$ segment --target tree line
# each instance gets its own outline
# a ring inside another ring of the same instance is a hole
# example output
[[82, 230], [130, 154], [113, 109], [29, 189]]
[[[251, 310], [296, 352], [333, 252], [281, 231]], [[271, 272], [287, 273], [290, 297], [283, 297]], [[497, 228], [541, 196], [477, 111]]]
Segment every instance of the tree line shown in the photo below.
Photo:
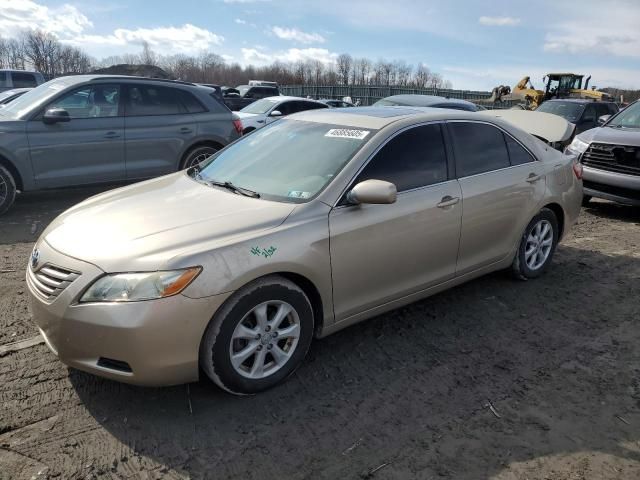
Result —
[[373, 85], [440, 88], [452, 88], [451, 82], [445, 79], [438, 72], [432, 72], [425, 64], [411, 65], [402, 60], [392, 61], [381, 59], [374, 61], [368, 58], [357, 58], [345, 53], [336, 57], [334, 62], [323, 62], [313, 59], [294, 62], [275, 61], [266, 66], [246, 65], [226, 61], [222, 56], [212, 52], [203, 52], [198, 55], [161, 55], [153, 51], [149, 44], [144, 41], [140, 53], [112, 56], [99, 60], [94, 59], [81, 49], [64, 44], [53, 34], [37, 30], [23, 32], [16, 38], [6, 39], [0, 36], [0, 68], [17, 69], [33, 69], [41, 72], [48, 78], [64, 75], [88, 73], [96, 69], [120, 64], [156, 66], [164, 70], [169, 78], [202, 83], [213, 83], [232, 86], [244, 84], [253, 79], [275, 81], [281, 84], [320, 85]]

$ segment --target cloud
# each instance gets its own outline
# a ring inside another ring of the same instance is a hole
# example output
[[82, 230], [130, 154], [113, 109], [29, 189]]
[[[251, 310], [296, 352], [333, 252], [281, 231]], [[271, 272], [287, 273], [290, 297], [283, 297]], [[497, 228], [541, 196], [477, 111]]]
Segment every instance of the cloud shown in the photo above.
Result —
[[520, 18], [509, 17], [505, 16], [497, 17], [481, 16], [478, 21], [481, 25], [490, 26], [516, 26], [520, 24], [521, 20]]
[[233, 21], [237, 24], [244, 25], [248, 23], [244, 20], [237, 18]]
[[304, 62], [311, 60], [320, 62], [326, 64], [332, 64], [336, 62], [338, 54], [323, 48], [307, 48], [303, 49], [295, 48], [291, 48], [287, 50], [270, 53], [260, 50], [257, 48], [241, 48], [244, 61], [248, 64], [269, 64], [277, 61], [289, 63]]
[[33, 29], [39, 29], [59, 35], [65, 35], [80, 34], [86, 29], [93, 26], [92, 22], [74, 6], [69, 4], [64, 4], [58, 7], [49, 7], [38, 4], [30, 0], [0, 0], [0, 32], [12, 36], [17, 34], [21, 31]]
[[325, 43], [325, 38], [317, 33], [307, 33], [299, 30], [295, 28], [285, 28], [276, 26], [272, 28], [272, 32], [280, 39], [289, 40], [300, 43], [304, 44], [319, 43]]
[[180, 27], [139, 28], [135, 30], [120, 28], [107, 35], [79, 35], [72, 38], [62, 39], [63, 42], [79, 47], [87, 48], [104, 46], [119, 47], [124, 47], [132, 45], [140, 45], [144, 42], [148, 43], [151, 48], [162, 54], [186, 53], [193, 53], [223, 44], [224, 38], [208, 30], [189, 24], [185, 24]]

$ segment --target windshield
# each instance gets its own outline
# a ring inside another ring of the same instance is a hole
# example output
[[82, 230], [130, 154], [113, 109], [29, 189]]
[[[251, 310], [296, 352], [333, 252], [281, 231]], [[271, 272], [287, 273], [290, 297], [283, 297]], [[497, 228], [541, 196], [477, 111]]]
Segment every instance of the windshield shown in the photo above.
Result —
[[259, 130], [236, 142], [204, 162], [199, 173], [192, 172], [196, 179], [203, 181], [231, 182], [234, 186], [256, 192], [264, 199], [300, 203], [305, 202], [317, 195], [349, 161], [353, 156], [373, 135], [373, 131], [311, 122], [283, 119]]
[[73, 82], [69, 80], [74, 77], [62, 77], [43, 84], [27, 92], [8, 104], [4, 108], [0, 110], [0, 115], [6, 116], [10, 116], [14, 118], [19, 118], [30, 111], [34, 108], [43, 104]]
[[584, 104], [569, 102], [555, 102], [545, 102], [538, 107], [536, 111], [554, 114], [562, 117], [572, 123], [576, 123], [580, 117], [584, 108]]
[[252, 103], [240, 110], [240, 111], [244, 113], [257, 114], [264, 114], [268, 112], [273, 106], [279, 102], [279, 100], [273, 99], [262, 99], [256, 101]]
[[606, 126], [611, 127], [634, 128], [640, 128], [640, 102], [636, 102], [623, 110], [614, 117], [611, 121], [606, 124]]

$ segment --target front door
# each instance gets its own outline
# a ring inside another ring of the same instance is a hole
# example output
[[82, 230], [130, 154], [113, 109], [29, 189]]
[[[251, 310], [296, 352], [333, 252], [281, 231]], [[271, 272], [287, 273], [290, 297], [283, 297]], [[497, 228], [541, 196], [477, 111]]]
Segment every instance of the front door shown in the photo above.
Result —
[[28, 122], [27, 129], [31, 157], [36, 184], [40, 188], [47, 188], [125, 180], [124, 119], [121, 113], [120, 102], [120, 86], [113, 84], [95, 84], [81, 87], [61, 96], [45, 107], [42, 113], [51, 108], [61, 108], [67, 111], [71, 120], [63, 123], [45, 124], [42, 120], [42, 114]]
[[402, 132], [386, 143], [353, 182], [352, 186], [367, 179], [378, 179], [394, 183], [398, 191], [397, 202], [389, 205], [340, 205], [332, 210], [329, 216], [331, 257], [335, 316], [338, 321], [452, 278], [455, 272], [462, 211], [461, 194], [457, 180], [450, 178], [441, 127], [438, 123], [413, 127]]

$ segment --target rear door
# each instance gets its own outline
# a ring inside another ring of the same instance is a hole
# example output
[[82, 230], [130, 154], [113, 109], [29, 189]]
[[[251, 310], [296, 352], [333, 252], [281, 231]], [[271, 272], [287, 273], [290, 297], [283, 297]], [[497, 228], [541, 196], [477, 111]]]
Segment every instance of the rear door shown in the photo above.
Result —
[[176, 171], [182, 156], [188, 146], [197, 134], [197, 121], [187, 110], [180, 99], [180, 88], [140, 83], [128, 83], [125, 92], [125, 132], [126, 162], [127, 178], [135, 179], [152, 177]]
[[448, 172], [447, 157], [440, 123], [412, 127], [396, 135], [381, 148], [353, 181], [351, 187], [364, 180], [377, 179], [394, 183], [398, 191], [397, 202], [387, 205], [355, 205], [341, 204], [332, 210], [329, 217], [332, 272], [334, 295], [334, 310], [337, 321], [447, 280], [454, 277], [462, 211], [460, 185]]
[[[124, 119], [120, 102], [121, 96], [121, 86], [117, 84], [95, 84], [80, 87], [63, 94], [44, 108], [42, 112], [28, 122], [27, 131], [35, 180], [39, 188], [46, 188], [125, 180], [126, 176], [124, 142]], [[68, 112], [71, 120], [65, 123], [45, 124], [42, 120], [42, 114], [49, 108], [62, 108]]]
[[462, 225], [456, 274], [461, 275], [502, 260], [511, 252], [544, 196], [545, 186], [544, 166], [538, 161], [514, 138], [493, 125], [479, 122], [453, 121], [447, 123], [454, 149], [456, 170], [462, 192]]

